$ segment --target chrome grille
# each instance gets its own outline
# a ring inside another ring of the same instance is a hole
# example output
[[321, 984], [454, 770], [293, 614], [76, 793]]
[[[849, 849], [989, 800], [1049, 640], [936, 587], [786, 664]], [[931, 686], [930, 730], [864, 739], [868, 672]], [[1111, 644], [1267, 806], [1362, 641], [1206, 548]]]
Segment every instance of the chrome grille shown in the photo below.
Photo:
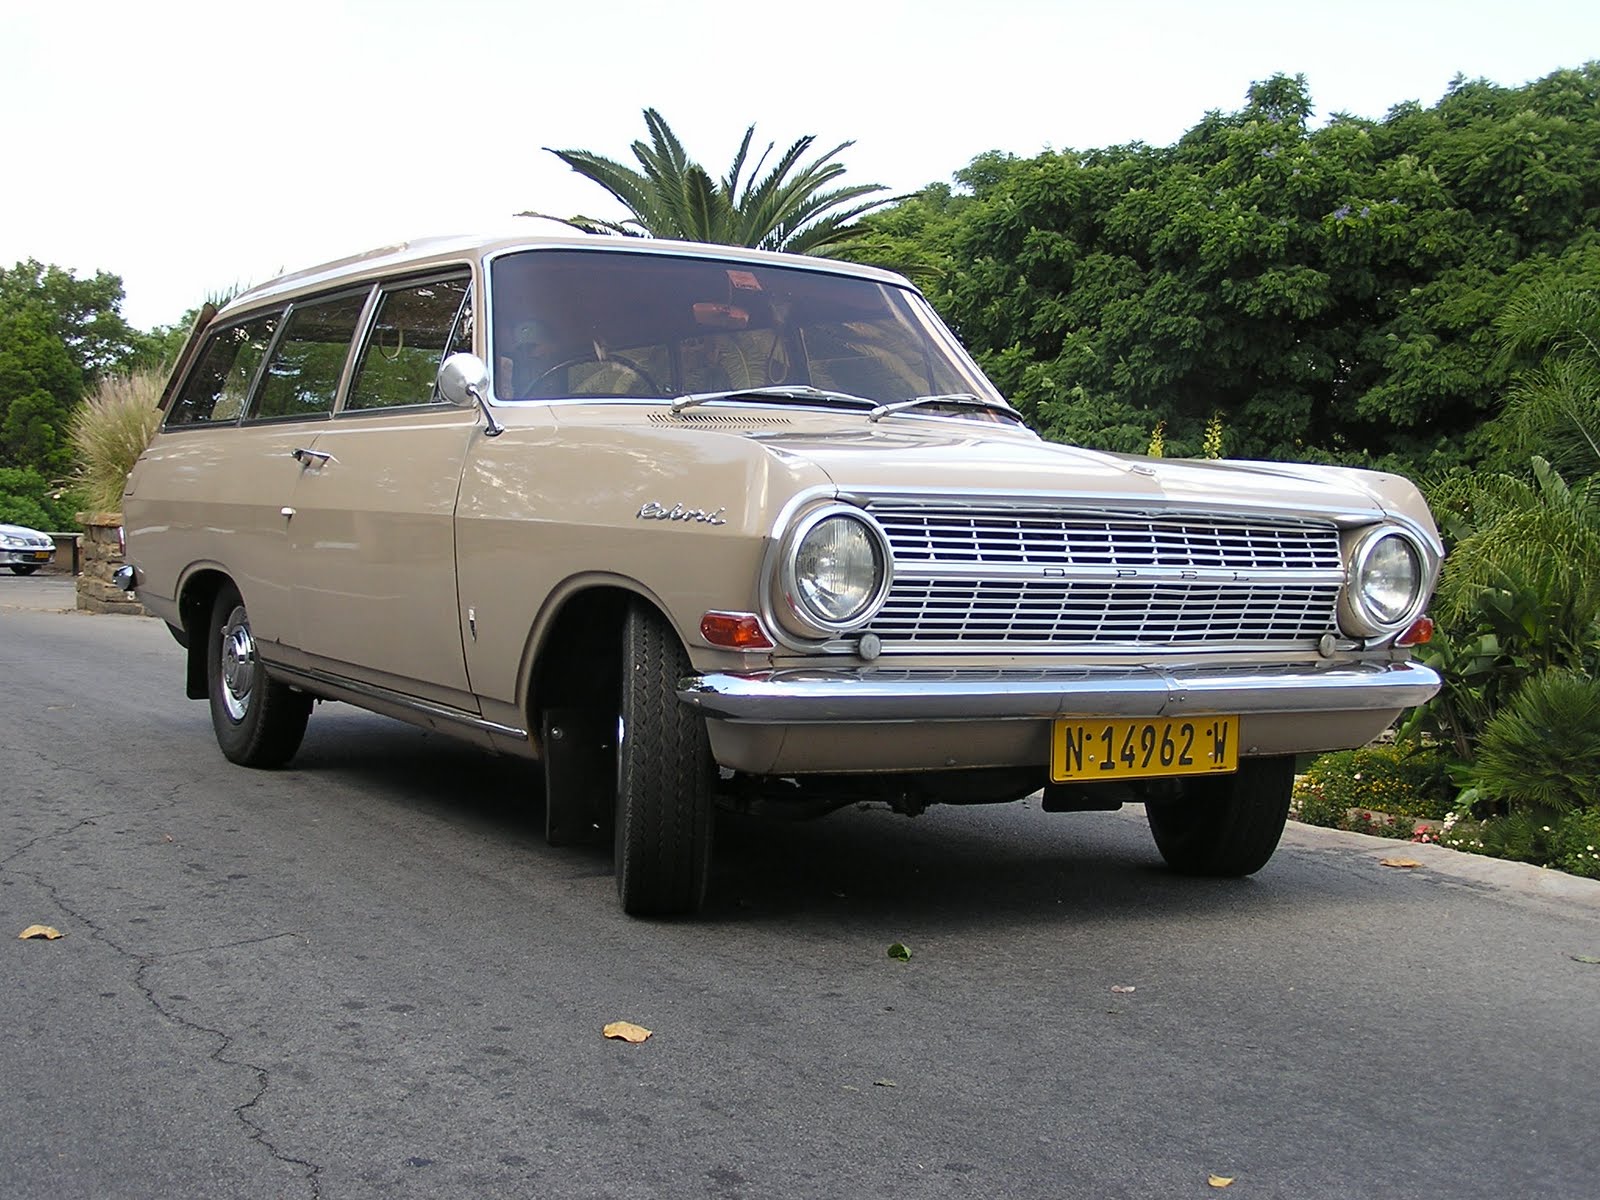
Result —
[[1338, 533], [1332, 525], [1303, 522], [1227, 522], [1195, 516], [1134, 517], [1091, 514], [872, 508], [872, 512], [891, 538], [897, 564], [918, 562], [1046, 565], [1312, 569], [1341, 567]]
[[891, 539], [896, 575], [889, 597], [869, 628], [883, 639], [886, 651], [1091, 649], [1108, 651], [1243, 646], [1303, 646], [1334, 629], [1343, 571], [1338, 530], [1331, 522], [1268, 518], [1231, 519], [1218, 516], [873, 505], [870, 510]]

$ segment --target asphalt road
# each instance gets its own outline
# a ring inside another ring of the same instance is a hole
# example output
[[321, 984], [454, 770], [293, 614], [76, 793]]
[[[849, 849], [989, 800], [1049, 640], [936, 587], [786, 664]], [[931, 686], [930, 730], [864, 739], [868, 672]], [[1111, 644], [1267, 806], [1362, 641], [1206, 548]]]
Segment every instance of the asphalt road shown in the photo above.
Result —
[[[1032, 805], [934, 810], [916, 820], [856, 809], [808, 824], [722, 823], [711, 910], [696, 922], [636, 922], [618, 912], [606, 852], [547, 848], [523, 768], [339, 705], [321, 705], [292, 769], [257, 773], [227, 765], [214, 746], [204, 705], [181, 698], [181, 652], [155, 620], [39, 611], [70, 602], [69, 583], [2, 577], [0, 599], [0, 1197], [1176, 1197], [1217, 1195], [1207, 1176], [1233, 1177], [1230, 1197], [1591, 1197], [1600, 1193], [1600, 968], [1573, 956], [1600, 957], [1600, 885], [1439, 850], [1293, 826], [1273, 863], [1248, 882], [1186, 881], [1163, 872], [1139, 812], [1053, 816]], [[615, 1019], [655, 1030], [642, 1046], [602, 1038]], [[15, 937], [36, 921], [67, 935], [53, 942]], [[1422, 861], [1412, 871], [1379, 865], [1397, 851]]]

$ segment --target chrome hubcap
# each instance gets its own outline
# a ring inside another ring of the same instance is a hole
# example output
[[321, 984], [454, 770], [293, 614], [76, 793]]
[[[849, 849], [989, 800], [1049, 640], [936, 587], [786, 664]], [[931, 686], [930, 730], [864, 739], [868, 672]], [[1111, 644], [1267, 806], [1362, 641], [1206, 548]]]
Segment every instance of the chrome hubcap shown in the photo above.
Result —
[[221, 658], [220, 667], [222, 700], [230, 718], [236, 722], [244, 719], [249, 709], [257, 671], [255, 649], [248, 622], [248, 618], [243, 606], [235, 606], [221, 630]]

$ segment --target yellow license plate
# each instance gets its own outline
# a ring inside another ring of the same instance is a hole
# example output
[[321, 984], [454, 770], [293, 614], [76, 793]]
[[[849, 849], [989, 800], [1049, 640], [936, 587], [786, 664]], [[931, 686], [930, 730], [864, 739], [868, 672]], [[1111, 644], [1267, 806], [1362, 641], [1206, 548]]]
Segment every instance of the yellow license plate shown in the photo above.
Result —
[[32, 553], [31, 557], [36, 561], [43, 562], [49, 562], [51, 555], [49, 551], [37, 551]]
[[1051, 757], [1051, 779], [1057, 783], [1233, 772], [1238, 768], [1238, 717], [1209, 715], [1191, 718], [1136, 720], [1067, 718], [1054, 721]]

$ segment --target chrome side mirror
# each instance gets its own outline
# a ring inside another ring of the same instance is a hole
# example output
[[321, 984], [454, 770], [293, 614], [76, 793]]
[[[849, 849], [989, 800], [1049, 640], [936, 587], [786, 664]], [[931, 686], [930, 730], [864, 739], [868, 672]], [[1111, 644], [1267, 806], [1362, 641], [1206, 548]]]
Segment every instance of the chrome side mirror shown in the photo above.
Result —
[[489, 374], [486, 364], [474, 354], [459, 351], [447, 357], [440, 366], [436, 379], [436, 386], [446, 401], [459, 407], [471, 407], [475, 402], [482, 412], [486, 422], [485, 436], [498, 436], [505, 428], [496, 421], [488, 405], [486, 395], [489, 384]]

